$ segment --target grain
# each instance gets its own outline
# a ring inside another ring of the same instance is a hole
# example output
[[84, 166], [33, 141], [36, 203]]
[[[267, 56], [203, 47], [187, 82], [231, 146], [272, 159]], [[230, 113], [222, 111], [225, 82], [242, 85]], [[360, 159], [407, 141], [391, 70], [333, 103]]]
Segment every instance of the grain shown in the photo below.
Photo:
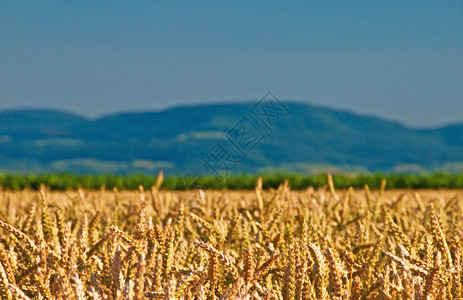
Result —
[[[9, 196], [0, 199], [0, 216], [12, 216], [11, 209], [20, 217], [0, 219], [0, 294], [3, 299], [30, 299], [55, 298], [86, 299], [317, 299], [461, 299], [462, 258], [463, 208], [457, 200], [463, 197], [463, 191], [389, 191], [383, 181], [380, 190], [335, 189], [333, 177], [328, 179], [328, 185], [317, 190], [293, 191], [286, 181], [276, 190], [263, 190], [264, 176], [259, 178], [253, 191], [216, 191], [207, 189], [177, 192], [161, 189], [163, 177], [161, 172], [150, 194], [141, 188], [135, 192], [114, 190], [51, 192], [44, 186], [37, 192], [8, 192]], [[412, 195], [416, 201], [405, 201], [407, 195]]]

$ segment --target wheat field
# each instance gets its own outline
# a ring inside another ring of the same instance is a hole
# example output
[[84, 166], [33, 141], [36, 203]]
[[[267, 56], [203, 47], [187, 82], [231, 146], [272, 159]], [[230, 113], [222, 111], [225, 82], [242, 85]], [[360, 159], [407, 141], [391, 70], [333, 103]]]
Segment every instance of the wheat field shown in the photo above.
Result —
[[329, 176], [329, 186], [315, 190], [294, 191], [285, 183], [275, 190], [263, 190], [261, 177], [254, 191], [223, 191], [201, 190], [178, 192], [161, 190], [162, 177], [150, 191], [141, 189], [137, 192], [112, 190], [52, 192], [43, 187], [38, 191], [0, 191], [0, 293], [3, 299], [287, 299], [458, 299], [462, 297], [462, 279], [463, 231], [461, 190], [387, 190], [385, 181], [381, 190], [336, 190]]

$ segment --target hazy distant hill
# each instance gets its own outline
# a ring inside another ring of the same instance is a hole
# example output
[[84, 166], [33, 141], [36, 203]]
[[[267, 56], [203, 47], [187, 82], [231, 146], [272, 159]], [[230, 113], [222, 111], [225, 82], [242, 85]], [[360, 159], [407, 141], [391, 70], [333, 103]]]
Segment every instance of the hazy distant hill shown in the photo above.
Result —
[[[233, 172], [253, 172], [278, 169], [288, 171], [315, 172], [333, 168], [349, 171], [400, 171], [445, 170], [463, 172], [463, 124], [424, 130], [412, 129], [397, 123], [304, 104], [285, 103], [289, 113], [286, 117], [271, 120], [271, 126], [266, 126], [250, 112], [255, 103], [180, 107], [158, 112], [124, 113], [107, 116], [92, 120], [64, 112], [45, 110], [21, 110], [0, 112], [0, 170], [18, 172], [65, 171], [81, 173], [152, 173], [162, 169], [169, 173], [209, 173], [211, 169], [204, 165], [202, 158], [210, 158], [219, 145], [228, 151], [236, 165], [228, 166]], [[256, 147], [245, 156], [230, 142], [234, 139], [225, 135], [229, 132], [233, 134], [244, 117], [256, 127], [254, 138], [248, 141]], [[256, 136], [262, 138], [260, 142], [254, 143]]]

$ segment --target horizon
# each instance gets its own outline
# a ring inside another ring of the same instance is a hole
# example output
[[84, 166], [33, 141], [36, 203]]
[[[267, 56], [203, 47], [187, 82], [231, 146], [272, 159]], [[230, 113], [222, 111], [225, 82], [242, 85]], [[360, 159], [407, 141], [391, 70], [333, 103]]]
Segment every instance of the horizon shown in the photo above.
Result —
[[72, 113], [55, 110], [15, 110], [11, 113], [1, 113], [0, 144], [3, 154], [0, 158], [0, 169], [20, 172], [69, 171], [80, 173], [99, 173], [106, 172], [124, 174], [140, 172], [149, 173], [161, 168], [170, 173], [213, 172], [215, 168], [207, 169], [214, 160], [225, 161], [220, 165], [228, 173], [279, 170], [290, 170], [310, 173], [318, 169], [335, 168], [348, 172], [352, 171], [363, 172], [378, 170], [397, 172], [427, 172], [439, 170], [450, 172], [459, 172], [463, 171], [461, 133], [462, 123], [449, 127], [412, 128], [399, 122], [337, 110], [299, 102], [278, 101], [269, 94], [263, 101], [205, 104], [194, 106], [179, 106], [162, 111], [121, 112], [93, 120]]
[[[227, 101], [205, 102], [182, 104], [147, 110], [145, 109], [121, 110], [104, 113], [97, 115], [90, 115], [67, 109], [44, 107], [36, 107], [30, 106], [6, 108], [0, 108], [0, 113], [5, 112], [38, 111], [55, 112], [67, 114], [83, 118], [90, 121], [98, 120], [108, 117], [127, 114], [140, 114], [161, 113], [180, 108], [228, 105], [252, 105], [258, 102], [260, 100], [252, 99], [242, 99], [237, 103], [232, 100]], [[422, 130], [442, 128], [457, 125], [462, 125], [463, 121], [453, 121], [427, 125], [418, 125], [414, 126], [400, 120], [370, 113], [361, 113], [349, 108], [339, 108], [326, 105], [299, 100], [287, 99], [278, 99], [287, 105], [287, 103], [310, 106], [315, 108], [326, 109], [332, 111], [346, 113], [366, 118], [371, 118], [386, 122], [395, 123], [410, 129]]]

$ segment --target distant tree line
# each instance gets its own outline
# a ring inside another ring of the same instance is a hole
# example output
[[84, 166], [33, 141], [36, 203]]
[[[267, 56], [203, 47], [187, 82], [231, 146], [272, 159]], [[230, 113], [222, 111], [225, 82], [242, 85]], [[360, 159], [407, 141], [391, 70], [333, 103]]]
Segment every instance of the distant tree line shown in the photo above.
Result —
[[[12, 190], [19, 190], [27, 188], [38, 189], [42, 184], [54, 190], [76, 189], [80, 187], [87, 189], [99, 189], [103, 187], [110, 189], [115, 188], [133, 190], [138, 189], [141, 184], [146, 190], [155, 184], [158, 176], [136, 175], [112, 175], [108, 174], [98, 175], [80, 175], [64, 173], [58, 174], [51, 173], [47, 174], [0, 174], [0, 185], [3, 189]], [[463, 174], [455, 174], [437, 173], [416, 175], [412, 174], [387, 174], [376, 173], [372, 174], [350, 175], [333, 175], [334, 186], [339, 189], [351, 187], [356, 188], [363, 188], [366, 184], [372, 189], [380, 188], [382, 180], [386, 179], [387, 184], [386, 188], [391, 189], [407, 188], [414, 189], [430, 188], [434, 189], [441, 188], [463, 188]], [[207, 189], [232, 189], [237, 190], [254, 188], [259, 174], [238, 174], [220, 177], [214, 176], [169, 176], [165, 178], [162, 185], [163, 189], [181, 190], [198, 188]], [[263, 189], [276, 188], [287, 179], [292, 189], [305, 189], [310, 186], [317, 188], [327, 185], [328, 181], [326, 174], [312, 175], [288, 173], [268, 173], [259, 175], [263, 177]]]

